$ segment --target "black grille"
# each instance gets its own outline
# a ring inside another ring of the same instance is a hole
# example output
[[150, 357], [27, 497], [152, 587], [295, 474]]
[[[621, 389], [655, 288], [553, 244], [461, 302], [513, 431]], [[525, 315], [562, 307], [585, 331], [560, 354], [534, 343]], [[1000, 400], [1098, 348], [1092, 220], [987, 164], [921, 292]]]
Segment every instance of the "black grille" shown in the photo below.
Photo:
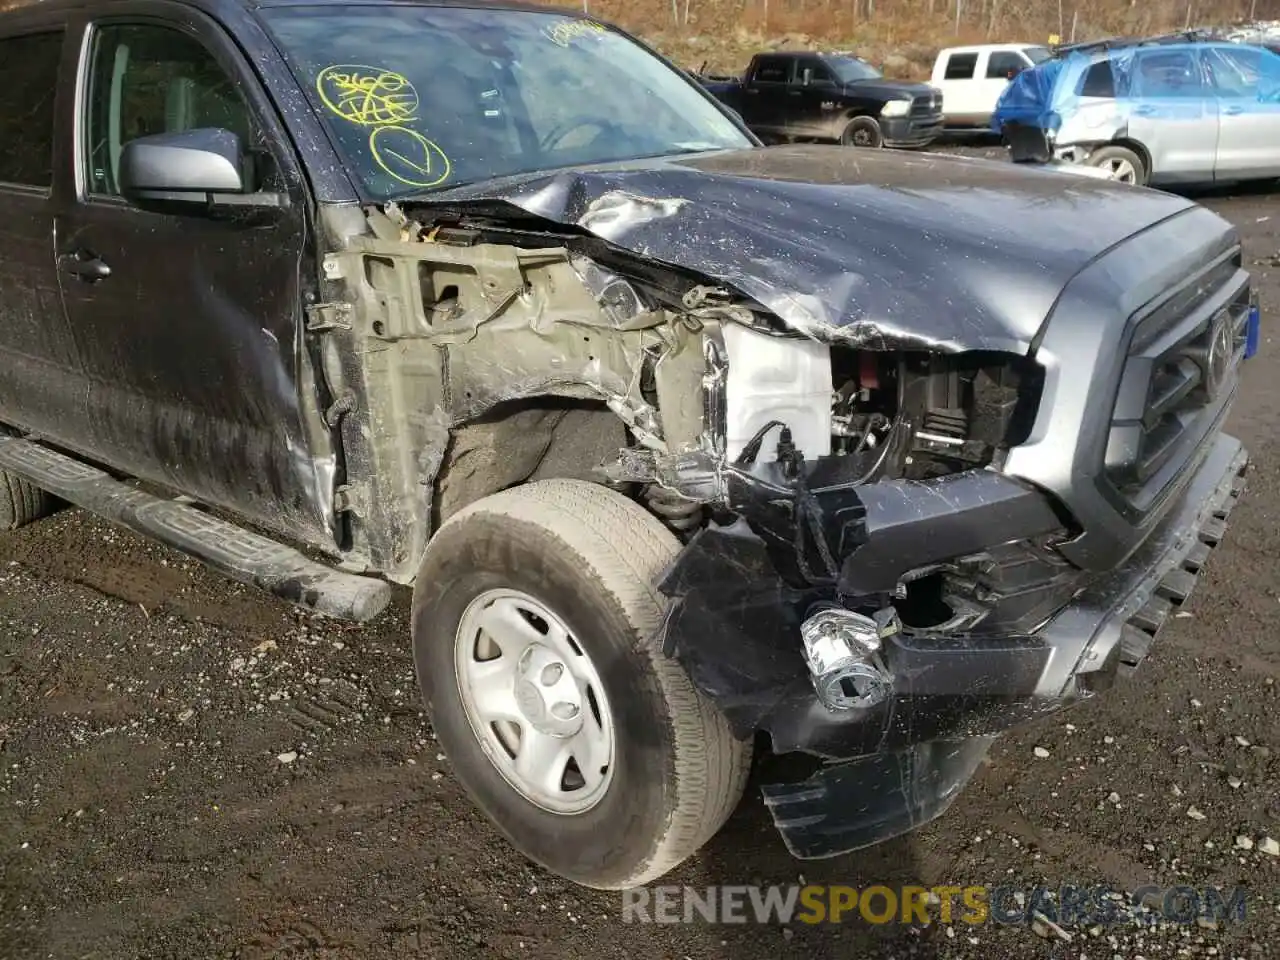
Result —
[[915, 117], [926, 117], [940, 115], [942, 110], [942, 93], [937, 93], [921, 95], [914, 97], [911, 108], [911, 115]]
[[1212, 434], [1236, 385], [1238, 367], [1243, 358], [1251, 300], [1249, 281], [1237, 255], [1196, 277], [1138, 324], [1124, 368], [1106, 449], [1105, 474], [1131, 510], [1142, 514], [1152, 508]]

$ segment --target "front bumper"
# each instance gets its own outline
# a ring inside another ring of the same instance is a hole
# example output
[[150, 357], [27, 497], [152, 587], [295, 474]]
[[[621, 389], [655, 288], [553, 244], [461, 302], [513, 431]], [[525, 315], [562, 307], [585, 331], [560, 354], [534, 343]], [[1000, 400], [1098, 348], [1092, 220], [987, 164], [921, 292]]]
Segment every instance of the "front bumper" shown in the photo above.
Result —
[[943, 129], [943, 119], [941, 114], [921, 117], [913, 116], [879, 119], [884, 145], [893, 148], [920, 148], [928, 145], [937, 139]]
[[[1226, 521], [1243, 490], [1248, 457], [1238, 440], [1220, 433], [1174, 507], [1121, 566], [1091, 583], [1088, 589], [1030, 634], [1004, 637], [914, 637], [908, 632], [887, 639], [883, 659], [893, 675], [893, 695], [863, 710], [829, 711], [816, 697], [799, 650], [798, 627], [814, 597], [788, 586], [771, 565], [763, 543], [740, 521], [730, 527], [709, 527], [696, 536], [664, 579], [662, 590], [674, 600], [666, 628], [666, 650], [680, 659], [697, 686], [717, 704], [742, 737], [761, 729], [770, 735], [775, 752], [801, 751], [835, 762], [801, 783], [765, 786], [765, 798], [790, 849], [799, 857], [828, 856], [873, 844], [914, 828], [943, 812], [976, 769], [995, 734], [1093, 695], [1139, 665], [1173, 609], [1187, 599], [1209, 554], [1222, 539]], [[1012, 528], [995, 526], [997, 516], [1030, 533], [1045, 525], [1035, 506], [1040, 494], [1011, 488], [989, 518], [967, 511], [947, 512], [932, 523], [943, 541], [980, 531], [994, 540]], [[874, 552], [856, 573], [864, 579], [878, 575]], [[993, 488], [979, 491], [977, 501], [989, 504]]]

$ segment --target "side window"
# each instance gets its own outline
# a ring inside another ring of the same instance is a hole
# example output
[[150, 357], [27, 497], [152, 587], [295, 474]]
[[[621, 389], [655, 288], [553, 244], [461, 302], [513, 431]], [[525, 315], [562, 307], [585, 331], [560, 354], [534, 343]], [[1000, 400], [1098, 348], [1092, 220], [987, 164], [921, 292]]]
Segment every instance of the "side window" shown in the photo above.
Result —
[[997, 51], [990, 54], [985, 75], [986, 79], [1011, 79], [1028, 67], [1028, 62], [1020, 53], [1008, 51]]
[[1114, 77], [1110, 60], [1104, 60], [1090, 66], [1083, 79], [1079, 96], [1086, 97], [1115, 98], [1115, 92]]
[[972, 79], [975, 75], [978, 57], [978, 53], [954, 53], [949, 55], [944, 74], [944, 79], [953, 80]]
[[48, 188], [52, 183], [52, 162], [55, 114], [54, 101], [63, 36], [60, 31], [0, 39], [0, 62], [5, 62], [6, 80], [0, 87], [0, 140], [5, 146], [0, 152], [0, 182]]
[[806, 71], [810, 74], [811, 82], [819, 83], [826, 81], [830, 83], [834, 83], [834, 76], [826, 65], [816, 60], [797, 61], [795, 73], [791, 78], [791, 83], [798, 86], [803, 84]]
[[1258, 49], [1240, 48], [1236, 49], [1213, 49], [1207, 52], [1207, 60], [1214, 85], [1219, 95], [1225, 97], [1251, 97], [1258, 94], [1263, 72], [1262, 58], [1264, 52]]
[[120, 154], [124, 145], [137, 137], [219, 126], [237, 133], [247, 148], [254, 145], [251, 115], [233, 80], [223, 71], [210, 52], [191, 36], [174, 29], [151, 25], [112, 25], [98, 29], [93, 46], [85, 126], [86, 180], [90, 194], [119, 196], [118, 177]]
[[771, 58], [758, 61], [753, 81], [760, 83], [786, 83], [789, 77], [791, 60], [779, 58]]
[[1139, 55], [1135, 73], [1134, 94], [1143, 98], [1169, 99], [1174, 98], [1200, 98], [1211, 92], [1205, 86], [1200, 60], [1193, 52], [1184, 50], [1145, 52]]

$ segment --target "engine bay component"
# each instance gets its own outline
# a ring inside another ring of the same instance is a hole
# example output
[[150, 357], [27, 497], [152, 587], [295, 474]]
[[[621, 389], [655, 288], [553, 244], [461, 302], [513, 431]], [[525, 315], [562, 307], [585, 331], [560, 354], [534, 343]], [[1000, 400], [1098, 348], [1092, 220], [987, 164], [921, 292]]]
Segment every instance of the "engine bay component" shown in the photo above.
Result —
[[731, 322], [722, 328], [728, 363], [727, 392], [726, 455], [732, 461], [763, 427], [773, 421], [784, 423], [790, 428], [797, 447], [808, 460], [830, 454], [832, 427], [832, 379], [830, 349], [824, 344], [801, 338], [771, 336]]

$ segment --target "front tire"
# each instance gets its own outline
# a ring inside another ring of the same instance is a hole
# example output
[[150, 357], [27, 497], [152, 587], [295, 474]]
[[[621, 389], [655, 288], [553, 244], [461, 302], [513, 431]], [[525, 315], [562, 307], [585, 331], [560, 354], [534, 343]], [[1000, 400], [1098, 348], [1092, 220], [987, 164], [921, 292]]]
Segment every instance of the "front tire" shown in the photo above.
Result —
[[855, 117], [849, 121], [842, 131], [840, 140], [843, 145], [877, 149], [883, 146], [883, 134], [879, 124], [873, 117]]
[[1115, 145], [1103, 147], [1092, 152], [1086, 160], [1089, 165], [1109, 171], [1113, 180], [1139, 186], [1145, 186], [1149, 178], [1149, 173], [1143, 160], [1134, 150], [1121, 146]]
[[453, 762], [458, 779], [484, 813], [519, 851], [554, 872], [582, 885], [613, 890], [651, 882], [691, 855], [719, 829], [741, 797], [750, 761], [751, 745], [735, 739], [722, 715], [696, 690], [681, 667], [663, 655], [658, 635], [666, 605], [655, 583], [681, 546], [653, 515], [621, 495], [587, 481], [551, 480], [506, 490], [470, 505], [442, 526], [430, 544], [414, 590], [413, 625], [415, 664], [437, 737]]

